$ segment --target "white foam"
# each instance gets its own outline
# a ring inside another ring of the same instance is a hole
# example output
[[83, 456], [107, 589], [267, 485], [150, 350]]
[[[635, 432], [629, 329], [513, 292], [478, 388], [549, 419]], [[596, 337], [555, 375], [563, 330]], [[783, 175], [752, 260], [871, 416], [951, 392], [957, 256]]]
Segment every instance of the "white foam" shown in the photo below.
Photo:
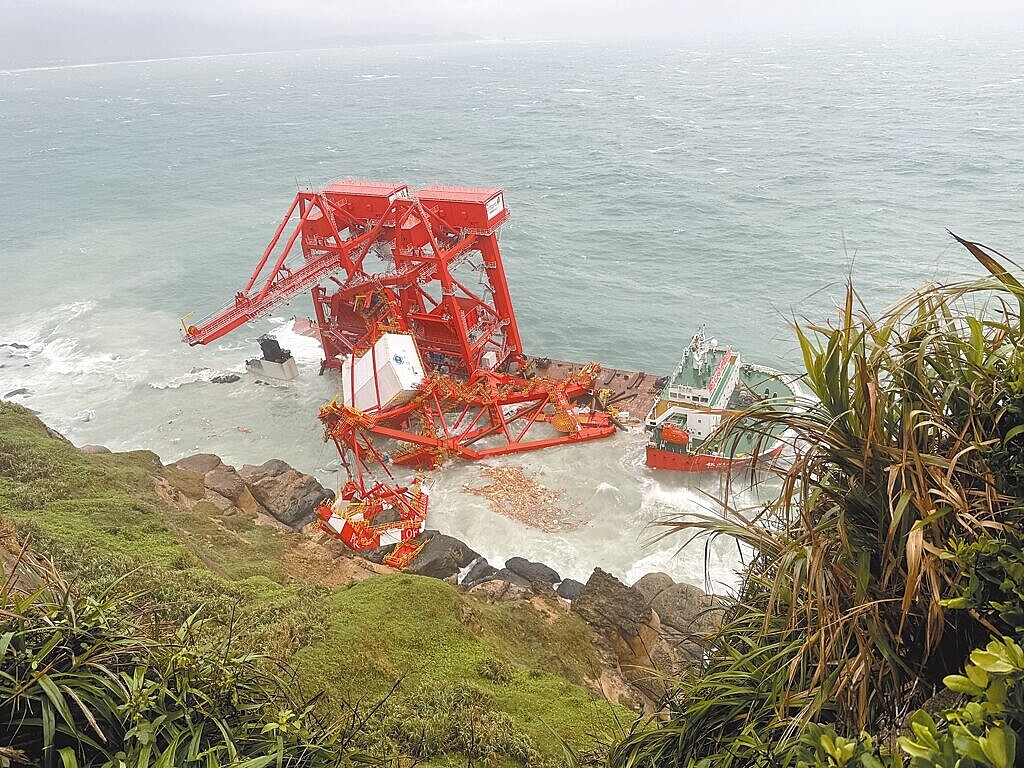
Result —
[[294, 318], [288, 319], [272, 318], [280, 323], [269, 333], [276, 338], [282, 348], [290, 350], [293, 356], [300, 362], [319, 364], [324, 358], [322, 347], [318, 339], [294, 332]]
[[188, 372], [175, 377], [169, 380], [161, 382], [149, 382], [149, 387], [159, 390], [172, 389], [177, 389], [185, 385], [200, 382], [209, 382], [216, 374], [215, 369], [203, 367], [204, 368], [193, 368]]

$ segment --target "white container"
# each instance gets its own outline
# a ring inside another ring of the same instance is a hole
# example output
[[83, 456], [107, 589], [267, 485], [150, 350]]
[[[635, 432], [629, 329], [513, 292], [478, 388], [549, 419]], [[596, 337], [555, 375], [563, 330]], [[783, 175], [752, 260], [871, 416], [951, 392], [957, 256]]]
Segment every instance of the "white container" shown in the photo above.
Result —
[[353, 360], [351, 356], [344, 360], [342, 367], [343, 398], [346, 405], [365, 411], [381, 409], [406, 402], [413, 397], [424, 378], [424, 371], [415, 342], [408, 334], [384, 334], [374, 345], [372, 350]]

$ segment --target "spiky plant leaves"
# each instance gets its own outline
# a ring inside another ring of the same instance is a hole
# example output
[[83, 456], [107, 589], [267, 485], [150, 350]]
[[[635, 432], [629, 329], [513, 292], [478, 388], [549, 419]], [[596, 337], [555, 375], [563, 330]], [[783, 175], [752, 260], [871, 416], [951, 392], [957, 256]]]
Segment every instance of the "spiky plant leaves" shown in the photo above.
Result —
[[[755, 550], [738, 599], [708, 650], [703, 669], [683, 692], [665, 729], [628, 738], [613, 755], [616, 764], [668, 764], [670, 756], [686, 756], [681, 764], [785, 765], [794, 734], [810, 721], [834, 722], [842, 732], [895, 731], [915, 702], [927, 697], [986, 632], [985, 619], [976, 612], [956, 611], [948, 601], [961, 595], [964, 565], [952, 550], [953, 543], [1003, 535], [1022, 520], [1015, 492], [1024, 488], [1024, 460], [1006, 444], [1024, 440], [1024, 368], [1020, 309], [1024, 287], [987, 248], [959, 239], [995, 279], [915, 291], [875, 319], [865, 311], [849, 284], [832, 326], [795, 325], [805, 371], [803, 382], [813, 395], [796, 410], [759, 405], [731, 416], [724, 430], [741, 423], [767, 437], [781, 424], [793, 437], [794, 462], [782, 470], [778, 500], [750, 516], [727, 508], [722, 516], [666, 522], [667, 530], [732, 536]], [[758, 759], [749, 752], [751, 727], [770, 748]]]

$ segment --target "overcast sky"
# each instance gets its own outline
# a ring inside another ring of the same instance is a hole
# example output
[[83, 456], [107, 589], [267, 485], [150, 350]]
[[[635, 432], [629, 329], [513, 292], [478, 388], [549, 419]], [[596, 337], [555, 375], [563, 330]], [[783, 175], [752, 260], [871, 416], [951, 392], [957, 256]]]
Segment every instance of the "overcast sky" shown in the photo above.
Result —
[[630, 2], [607, 0], [84, 0], [0, 0], [0, 67], [52, 61], [68, 62], [307, 47], [321, 39], [365, 35], [444, 35], [458, 33], [487, 38], [535, 39], [608, 36], [657, 36], [681, 38], [728, 33], [751, 34], [866, 32], [957, 31], [969, 27], [1001, 29], [1022, 27], [1024, 0], [637, 0]]

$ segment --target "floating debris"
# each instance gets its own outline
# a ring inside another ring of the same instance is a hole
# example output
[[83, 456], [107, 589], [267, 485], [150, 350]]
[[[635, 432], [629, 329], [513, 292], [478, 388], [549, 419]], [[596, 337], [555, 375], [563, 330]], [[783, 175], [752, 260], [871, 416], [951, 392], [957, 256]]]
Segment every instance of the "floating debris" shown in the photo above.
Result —
[[574, 515], [575, 508], [566, 508], [557, 504], [564, 498], [564, 493], [546, 488], [531, 478], [519, 467], [483, 467], [482, 472], [492, 484], [477, 488], [464, 485], [464, 491], [488, 499], [491, 509], [496, 513], [548, 533], [577, 530], [587, 523]]

